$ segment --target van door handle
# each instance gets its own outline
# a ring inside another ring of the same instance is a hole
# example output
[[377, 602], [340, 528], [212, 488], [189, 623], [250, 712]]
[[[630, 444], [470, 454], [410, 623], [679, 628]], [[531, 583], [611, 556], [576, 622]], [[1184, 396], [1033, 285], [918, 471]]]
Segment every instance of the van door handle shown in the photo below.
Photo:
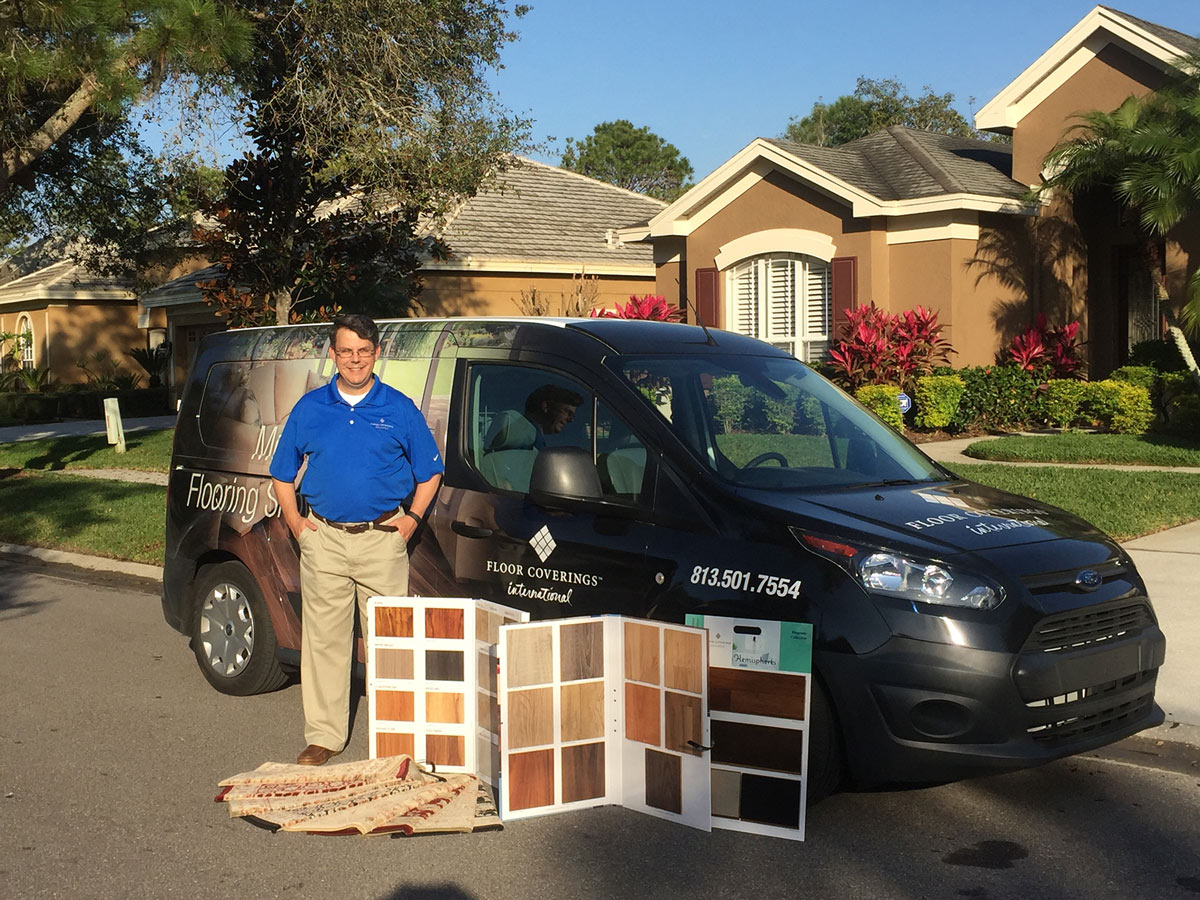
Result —
[[454, 532], [459, 535], [470, 538], [486, 538], [492, 536], [493, 530], [483, 526], [472, 525], [462, 521], [455, 520], [451, 522], [451, 527]]

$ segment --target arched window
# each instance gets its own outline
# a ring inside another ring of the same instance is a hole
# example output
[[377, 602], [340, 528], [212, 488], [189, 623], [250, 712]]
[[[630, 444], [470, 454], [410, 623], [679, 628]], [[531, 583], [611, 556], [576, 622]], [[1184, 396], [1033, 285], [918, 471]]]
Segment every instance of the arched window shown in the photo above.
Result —
[[34, 340], [32, 320], [28, 315], [23, 315], [18, 318], [17, 327], [18, 342], [20, 349], [21, 368], [30, 369], [35, 368], [34, 351]]
[[743, 261], [727, 271], [727, 320], [730, 330], [761, 339], [788, 352], [804, 362], [822, 359], [829, 345], [832, 313], [831, 268], [829, 263], [811, 256], [781, 253], [760, 255]]

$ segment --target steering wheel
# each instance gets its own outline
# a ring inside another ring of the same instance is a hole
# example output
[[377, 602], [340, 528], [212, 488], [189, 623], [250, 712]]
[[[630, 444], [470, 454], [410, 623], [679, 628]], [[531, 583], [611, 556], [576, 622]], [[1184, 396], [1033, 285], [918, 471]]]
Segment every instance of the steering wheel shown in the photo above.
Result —
[[788, 461], [781, 453], [773, 451], [769, 451], [760, 454], [748, 461], [742, 468], [746, 469], [758, 466], [768, 461], [775, 461], [782, 467], [788, 467]]

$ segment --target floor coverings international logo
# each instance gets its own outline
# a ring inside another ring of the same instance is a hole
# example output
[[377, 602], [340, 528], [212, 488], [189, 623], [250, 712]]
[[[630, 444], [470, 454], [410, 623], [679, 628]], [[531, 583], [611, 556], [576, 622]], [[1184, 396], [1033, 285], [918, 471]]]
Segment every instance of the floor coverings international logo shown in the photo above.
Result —
[[553, 552], [556, 546], [556, 543], [547, 525], [543, 526], [528, 542], [538, 556], [540, 561], [545, 562]]

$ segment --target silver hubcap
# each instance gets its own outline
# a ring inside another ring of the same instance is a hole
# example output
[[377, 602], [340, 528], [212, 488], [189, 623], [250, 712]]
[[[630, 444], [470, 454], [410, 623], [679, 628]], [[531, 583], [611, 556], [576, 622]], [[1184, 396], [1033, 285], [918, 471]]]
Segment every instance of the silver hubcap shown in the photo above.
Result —
[[248, 598], [235, 584], [222, 583], [213, 587], [206, 597], [200, 612], [199, 637], [209, 664], [215, 672], [226, 677], [234, 677], [248, 665], [253, 650], [254, 624]]

